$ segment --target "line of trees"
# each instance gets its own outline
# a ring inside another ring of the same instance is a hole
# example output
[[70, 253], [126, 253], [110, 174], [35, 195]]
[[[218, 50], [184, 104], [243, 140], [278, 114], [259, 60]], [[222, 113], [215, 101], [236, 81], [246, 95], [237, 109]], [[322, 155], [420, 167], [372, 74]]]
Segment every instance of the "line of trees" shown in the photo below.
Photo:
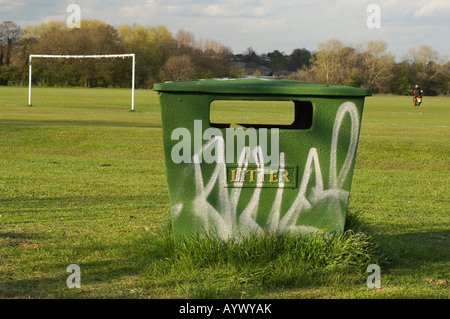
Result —
[[[98, 20], [81, 20], [81, 28], [70, 29], [62, 22], [52, 22], [21, 28], [12, 21], [4, 21], [0, 26], [0, 85], [28, 85], [28, 59], [30, 54], [71, 54], [82, 55], [136, 53], [136, 87], [151, 88], [153, 83], [169, 80], [227, 77], [261, 76], [328, 83], [370, 88], [376, 93], [409, 94], [414, 84], [420, 84], [427, 95], [450, 94], [450, 63], [448, 57], [443, 57], [429, 45], [422, 45], [408, 50], [401, 62], [397, 62], [384, 41], [369, 41], [352, 47], [337, 39], [331, 39], [318, 45], [314, 52], [301, 47], [287, 54], [277, 50], [259, 55], [250, 46], [245, 53], [234, 54], [230, 48], [212, 39], [196, 39], [192, 33], [182, 29], [173, 35], [165, 26], [122, 25], [115, 27]], [[131, 82], [131, 64], [129, 60], [105, 59], [98, 60], [84, 59], [40, 59], [33, 67], [33, 83], [40, 86], [130, 87]]]

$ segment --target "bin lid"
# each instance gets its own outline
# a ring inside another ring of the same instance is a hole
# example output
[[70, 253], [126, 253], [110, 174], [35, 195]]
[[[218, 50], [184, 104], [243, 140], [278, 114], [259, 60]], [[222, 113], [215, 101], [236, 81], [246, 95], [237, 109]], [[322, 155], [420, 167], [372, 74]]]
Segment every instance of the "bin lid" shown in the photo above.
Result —
[[249, 94], [272, 95], [292, 95], [309, 96], [313, 95], [318, 96], [369, 96], [373, 95], [370, 89], [338, 85], [319, 83], [291, 80], [282, 80], [262, 78], [240, 78], [238, 79], [230, 78], [216, 79], [192, 80], [167, 82], [154, 84], [153, 90], [160, 92], [173, 92], [221, 94]]

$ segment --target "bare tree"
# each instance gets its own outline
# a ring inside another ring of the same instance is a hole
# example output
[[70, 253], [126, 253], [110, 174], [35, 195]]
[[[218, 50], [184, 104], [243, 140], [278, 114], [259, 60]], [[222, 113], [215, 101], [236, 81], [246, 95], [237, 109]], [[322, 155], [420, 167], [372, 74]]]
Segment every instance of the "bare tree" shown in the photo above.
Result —
[[311, 68], [311, 72], [313, 72], [315, 80], [321, 82], [336, 84], [348, 84], [352, 77], [356, 72], [357, 57], [355, 49], [347, 46], [341, 41], [336, 39], [332, 39], [318, 45], [318, 50], [315, 54]]
[[375, 88], [379, 91], [386, 91], [387, 83], [393, 76], [392, 70], [395, 64], [395, 59], [393, 54], [387, 52], [387, 43], [383, 41], [369, 41], [364, 43], [358, 44], [359, 56], [359, 67], [361, 72], [361, 86], [369, 88]]
[[174, 80], [176, 81], [189, 79], [192, 71], [192, 63], [191, 58], [187, 55], [181, 55], [179, 56], [173, 56], [168, 59], [164, 65], [164, 75], [170, 80]]
[[426, 89], [431, 80], [438, 76], [444, 69], [444, 65], [447, 60], [439, 57], [439, 52], [433, 50], [431, 46], [427, 45], [422, 45], [417, 48], [413, 48], [409, 49], [406, 58], [407, 61], [413, 74], [413, 78], [417, 84], [420, 84], [423, 89]]
[[179, 52], [184, 54], [187, 53], [191, 53], [193, 48], [195, 47], [195, 37], [192, 32], [188, 31], [184, 29], [179, 29], [176, 34], [174, 38], [175, 41]]
[[21, 37], [23, 32], [21, 27], [17, 25], [12, 21], [4, 21], [0, 26], [0, 65], [6, 64], [8, 68], [13, 61], [13, 53], [19, 46]]

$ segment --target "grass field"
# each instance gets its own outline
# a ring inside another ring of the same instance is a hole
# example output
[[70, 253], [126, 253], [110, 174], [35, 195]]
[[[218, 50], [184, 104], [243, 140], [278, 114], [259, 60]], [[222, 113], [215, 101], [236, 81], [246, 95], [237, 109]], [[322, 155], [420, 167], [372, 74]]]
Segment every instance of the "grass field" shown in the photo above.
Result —
[[[131, 94], [130, 89], [33, 88], [33, 107], [27, 106], [27, 88], [0, 87], [0, 298], [351, 298], [448, 298], [450, 270], [450, 97], [425, 97], [421, 108], [413, 108], [411, 97], [389, 96], [374, 96], [366, 99], [349, 207], [350, 213], [348, 229], [355, 230], [332, 242], [316, 237], [317, 245], [308, 241], [250, 238], [244, 247], [229, 244], [225, 247], [209, 241], [198, 247], [175, 247], [170, 238], [168, 193], [165, 174], [159, 105], [156, 93], [150, 90], [136, 90], [135, 112], [130, 112]], [[366, 267], [372, 262], [381, 264], [381, 289], [368, 289]], [[69, 289], [66, 284], [70, 263], [81, 267], [81, 289]], [[306, 248], [310, 247], [313, 257], [300, 258]], [[361, 256], [350, 256], [355, 250]]]

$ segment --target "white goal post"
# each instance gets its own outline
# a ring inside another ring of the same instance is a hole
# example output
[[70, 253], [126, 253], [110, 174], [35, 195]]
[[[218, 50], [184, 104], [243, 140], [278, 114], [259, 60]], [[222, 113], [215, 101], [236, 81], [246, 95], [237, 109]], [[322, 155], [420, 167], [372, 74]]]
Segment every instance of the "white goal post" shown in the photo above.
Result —
[[113, 54], [109, 55], [29, 55], [29, 88], [28, 105], [31, 106], [31, 98], [32, 76], [32, 59], [35, 58], [76, 58], [80, 59], [85, 58], [119, 58], [132, 57], [132, 91], [131, 110], [135, 111], [134, 110], [135, 90], [135, 54]]

